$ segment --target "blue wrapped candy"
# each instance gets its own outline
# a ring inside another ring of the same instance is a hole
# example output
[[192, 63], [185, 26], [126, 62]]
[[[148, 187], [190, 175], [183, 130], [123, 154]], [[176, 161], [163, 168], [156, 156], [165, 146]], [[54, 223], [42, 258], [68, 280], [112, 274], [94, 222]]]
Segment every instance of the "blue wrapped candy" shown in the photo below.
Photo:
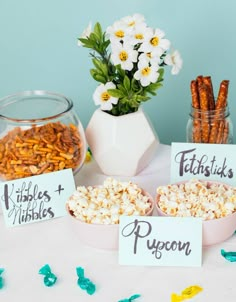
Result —
[[57, 281], [57, 277], [51, 272], [51, 269], [49, 265], [48, 264], [44, 265], [39, 271], [39, 274], [44, 275], [44, 282], [45, 286], [49, 287], [53, 286], [56, 282]]
[[227, 252], [222, 249], [221, 251], [221, 255], [227, 260], [231, 262], [236, 262], [236, 252]]
[[126, 299], [119, 300], [118, 302], [131, 302], [140, 297], [142, 296], [138, 294], [134, 294], [136, 295], [132, 295], [130, 298]]
[[4, 285], [3, 279], [2, 276], [1, 276], [4, 271], [4, 268], [0, 268], [0, 289], [2, 289]]
[[96, 287], [94, 283], [89, 280], [91, 279], [85, 278], [84, 273], [84, 269], [81, 267], [77, 267], [76, 270], [76, 274], [77, 272], [78, 279], [77, 283], [81, 289], [86, 290], [86, 291], [89, 295], [93, 295], [95, 293], [96, 289]]

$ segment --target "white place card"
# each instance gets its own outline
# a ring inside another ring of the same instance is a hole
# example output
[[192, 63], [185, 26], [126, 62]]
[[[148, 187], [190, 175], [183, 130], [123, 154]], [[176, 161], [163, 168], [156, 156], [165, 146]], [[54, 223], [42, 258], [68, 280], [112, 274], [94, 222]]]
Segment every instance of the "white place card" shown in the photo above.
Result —
[[0, 200], [6, 225], [10, 227], [25, 224], [46, 220], [66, 215], [65, 202], [75, 190], [75, 183], [71, 168], [59, 171], [15, 180], [0, 183]]
[[151, 217], [137, 216], [121, 216], [119, 231], [119, 264], [124, 265], [133, 265], [172, 266], [191, 266], [196, 267], [202, 265], [202, 219], [189, 217], [185, 218], [181, 217], [163, 217], [155, 216]]
[[188, 180], [195, 178], [199, 179], [212, 180], [222, 182], [234, 186], [236, 185], [235, 177], [236, 175], [236, 162], [235, 158], [236, 150], [236, 145], [216, 144], [209, 144], [183, 143], [172, 143], [171, 150], [171, 183]]

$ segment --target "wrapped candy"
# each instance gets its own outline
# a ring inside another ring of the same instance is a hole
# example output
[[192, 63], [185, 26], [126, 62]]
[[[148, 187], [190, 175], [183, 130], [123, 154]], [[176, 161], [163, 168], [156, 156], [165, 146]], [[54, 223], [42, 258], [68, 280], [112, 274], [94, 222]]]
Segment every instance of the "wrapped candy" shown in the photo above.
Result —
[[221, 255], [227, 260], [231, 262], [236, 262], [236, 252], [227, 252], [222, 249], [221, 251]]
[[181, 292], [181, 295], [178, 295], [174, 293], [171, 296], [171, 302], [178, 302], [182, 301], [186, 299], [189, 299], [196, 295], [203, 290], [202, 289], [200, 286], [195, 285], [193, 286], [188, 287]]
[[136, 294], [134, 296], [133, 294], [130, 298], [126, 299], [119, 300], [118, 302], [131, 302], [140, 297], [142, 295]]
[[86, 291], [89, 295], [93, 295], [94, 294], [96, 290], [96, 286], [90, 281], [90, 279], [84, 277], [84, 269], [81, 267], [77, 267], [76, 270], [76, 274], [77, 272], [78, 279], [77, 283], [81, 289], [86, 290]]
[[0, 268], [0, 289], [2, 289], [4, 285], [3, 279], [2, 276], [1, 276], [4, 271], [4, 269], [2, 268]]
[[45, 286], [49, 287], [53, 286], [56, 282], [57, 281], [57, 277], [51, 272], [51, 269], [49, 265], [48, 264], [44, 265], [39, 271], [39, 274], [44, 275], [44, 282]]

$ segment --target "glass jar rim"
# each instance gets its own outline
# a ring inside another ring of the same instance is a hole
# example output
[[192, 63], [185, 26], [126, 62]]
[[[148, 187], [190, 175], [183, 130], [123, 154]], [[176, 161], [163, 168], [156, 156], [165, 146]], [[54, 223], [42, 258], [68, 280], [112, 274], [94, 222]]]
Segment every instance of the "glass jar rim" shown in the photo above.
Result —
[[217, 109], [213, 109], [205, 110], [198, 108], [196, 108], [191, 105], [190, 116], [194, 117], [193, 116], [193, 114], [198, 113], [196, 114], [201, 113], [207, 116], [222, 116], [227, 117], [231, 114], [229, 112], [229, 108], [228, 103], [225, 107]]
[[0, 99], [0, 109], [1, 107], [1, 103], [5, 102], [5, 105], [12, 104], [16, 98], [30, 97], [41, 96], [46, 96], [50, 97], [51, 96], [55, 98], [55, 97], [59, 100], [65, 102], [63, 103], [67, 105], [64, 111], [63, 109], [61, 112], [54, 115], [50, 115], [46, 117], [30, 119], [28, 118], [24, 119], [20, 119], [7, 116], [0, 113], [0, 119], [8, 120], [13, 122], [26, 123], [32, 123], [43, 122], [46, 120], [51, 120], [55, 119], [68, 112], [73, 108], [73, 104], [72, 100], [62, 94], [57, 93], [55, 92], [44, 90], [28, 90], [20, 92], [19, 92], [12, 94], [6, 96]]

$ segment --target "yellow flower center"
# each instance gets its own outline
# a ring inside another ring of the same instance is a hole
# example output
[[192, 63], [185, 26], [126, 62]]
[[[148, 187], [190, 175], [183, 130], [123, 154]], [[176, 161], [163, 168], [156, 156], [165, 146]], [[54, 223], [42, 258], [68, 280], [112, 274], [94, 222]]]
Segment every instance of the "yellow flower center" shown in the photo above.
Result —
[[142, 36], [144, 35], [140, 33], [141, 34], [137, 34], [136, 33], [135, 38], [141, 40], [145, 37]]
[[150, 67], [147, 67], [143, 68], [141, 73], [142, 73], [143, 76], [148, 76], [150, 74], [151, 70], [151, 68]]
[[159, 39], [156, 35], [156, 37], [154, 37], [150, 40], [150, 44], [153, 46], [157, 46], [159, 43]]
[[130, 25], [130, 27], [135, 25], [135, 21], [131, 21], [128, 25], [129, 27]]
[[151, 51], [150, 53], [146, 53], [146, 56], [151, 59], [152, 57]]
[[110, 96], [108, 92], [106, 91], [101, 94], [101, 99], [103, 102], [107, 102], [110, 98]]
[[121, 51], [119, 55], [120, 60], [122, 61], [126, 61], [128, 58], [128, 53], [125, 51]]
[[115, 32], [115, 36], [119, 38], [123, 38], [124, 36], [124, 31], [120, 30], [119, 30]]

